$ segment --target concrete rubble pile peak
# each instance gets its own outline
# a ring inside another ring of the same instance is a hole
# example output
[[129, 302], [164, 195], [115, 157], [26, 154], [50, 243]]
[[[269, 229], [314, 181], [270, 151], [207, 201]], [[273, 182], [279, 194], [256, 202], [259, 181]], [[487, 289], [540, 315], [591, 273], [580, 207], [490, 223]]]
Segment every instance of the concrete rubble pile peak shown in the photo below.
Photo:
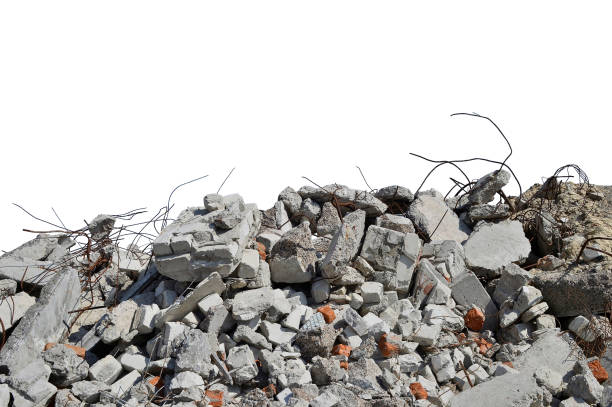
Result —
[[[553, 199], [534, 186], [519, 199], [501, 192], [510, 180], [510, 172], [500, 168], [467, 185], [463, 194], [446, 198], [437, 190], [415, 191], [399, 185], [364, 191], [337, 184], [284, 188], [271, 208], [263, 211], [236, 194], [207, 193], [199, 206], [189, 207], [163, 225], [146, 250], [114, 244], [123, 215], [99, 215], [79, 232], [89, 237], [92, 249], [87, 251], [72, 234], [43, 234], [0, 257], [0, 319], [5, 337], [0, 352], [0, 405], [33, 406], [281, 406], [372, 407], [391, 406], [480, 407], [612, 406], [612, 329], [612, 262], [605, 241], [585, 247], [592, 234], [568, 209], [562, 224], [558, 214], [579, 198], [591, 201], [600, 224], [612, 226], [612, 187], [582, 190], [566, 182]], [[534, 208], [538, 199], [549, 199], [546, 212]]]

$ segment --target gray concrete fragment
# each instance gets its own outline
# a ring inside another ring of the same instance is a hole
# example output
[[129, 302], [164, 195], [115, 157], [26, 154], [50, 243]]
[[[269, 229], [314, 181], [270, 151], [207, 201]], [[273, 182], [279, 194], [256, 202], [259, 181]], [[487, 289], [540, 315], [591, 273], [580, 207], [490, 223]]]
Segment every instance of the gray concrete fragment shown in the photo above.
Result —
[[490, 173], [480, 178], [471, 189], [468, 195], [468, 199], [471, 204], [485, 204], [492, 201], [497, 191], [501, 190], [503, 186], [507, 185], [510, 179], [510, 173], [502, 169]]
[[94, 241], [99, 241], [108, 236], [114, 227], [116, 219], [112, 216], [103, 214], [100, 214], [93, 219], [88, 225], [88, 229]]
[[[586, 308], [595, 314], [604, 312], [607, 306], [612, 300], [612, 281], [609, 270], [601, 269], [574, 273], [563, 271], [555, 271], [543, 273], [537, 273], [531, 283], [542, 292], [544, 299], [550, 307], [551, 313], [558, 317], [576, 316], [582, 314]], [[571, 300], [567, 299], [580, 299], [580, 301]]]
[[52, 278], [54, 274], [47, 271], [48, 269], [63, 256], [68, 253], [68, 249], [76, 243], [67, 237], [41, 234], [34, 239], [27, 242], [15, 249], [0, 256], [0, 278], [11, 279], [15, 281], [20, 281], [40, 287], [46, 285]]
[[208, 194], [204, 196], [203, 201], [206, 210], [211, 212], [215, 211], [224, 210], [225, 208], [225, 204], [222, 196], [218, 194]]
[[414, 195], [412, 193], [408, 188], [401, 186], [395, 185], [380, 188], [375, 194], [375, 197], [385, 202], [397, 202], [410, 203], [414, 199]]
[[283, 202], [287, 211], [290, 216], [293, 216], [298, 213], [302, 204], [302, 198], [294, 189], [290, 187], [286, 187], [278, 196], [278, 200]]
[[361, 257], [369, 262], [375, 270], [379, 270], [387, 272], [391, 272], [392, 276], [385, 288], [403, 292], [407, 292], [411, 283], [416, 261], [420, 251], [422, 242], [416, 234], [410, 233], [403, 234], [399, 232], [373, 225], [368, 228], [361, 252]]
[[311, 287], [311, 295], [316, 303], [322, 303], [328, 299], [330, 294], [330, 284], [325, 279], [321, 279], [314, 282]]
[[343, 218], [342, 224], [334, 236], [331, 242], [326, 256], [321, 262], [321, 272], [324, 278], [335, 278], [339, 277], [339, 268], [348, 264], [357, 256], [364, 232], [365, 226], [366, 212], [362, 210], [356, 210]]
[[522, 225], [519, 221], [510, 221], [506, 220], [498, 223], [488, 223], [484, 222], [478, 224], [464, 245], [467, 266], [476, 272], [491, 276], [499, 275], [503, 267], [512, 262], [523, 262], [527, 257], [532, 249], [529, 241], [525, 236]]
[[484, 329], [493, 330], [497, 328], [498, 319], [497, 315], [498, 311], [497, 307], [474, 273], [468, 272], [463, 274], [451, 284], [452, 298], [459, 304], [468, 307], [475, 305], [485, 312], [485, 322]]
[[155, 318], [155, 327], [160, 328], [167, 322], [178, 321], [185, 317], [188, 313], [194, 311], [201, 300], [209, 295], [214, 293], [221, 294], [226, 288], [221, 277], [218, 273], [212, 273], [198, 284], [185, 298], [165, 310]]
[[501, 273], [501, 277], [498, 281], [493, 296], [494, 301], [500, 306], [505, 301], [509, 299], [514, 299], [517, 292], [521, 287], [526, 285], [532, 280], [533, 276], [529, 271], [525, 270], [513, 263], [509, 263], [502, 268]]
[[319, 236], [332, 236], [336, 234], [342, 223], [340, 217], [336, 208], [331, 202], [325, 202], [322, 207], [321, 214], [317, 222], [317, 227], [316, 231]]
[[490, 205], [486, 204], [480, 205], [473, 205], [469, 207], [468, 214], [468, 218], [472, 225], [473, 225], [482, 220], [491, 221], [495, 220], [504, 219], [510, 216], [511, 212], [510, 211], [509, 205], [505, 204]]
[[75, 351], [65, 346], [57, 345], [44, 352], [42, 356], [45, 363], [51, 367], [51, 371], [50, 382], [59, 387], [66, 387], [71, 384], [86, 378], [88, 374], [89, 364], [78, 356]]
[[310, 281], [315, 271], [316, 254], [311, 242], [311, 235], [308, 223], [302, 223], [283, 235], [281, 239], [272, 248], [269, 265], [270, 263], [271, 280], [275, 282], [294, 283], [300, 283]]
[[69, 316], [68, 312], [76, 308], [81, 291], [79, 279], [76, 270], [68, 268], [56, 273], [46, 286], [44, 287], [36, 304], [30, 307], [10, 336], [0, 352], [0, 369], [4, 372], [10, 372], [21, 369], [38, 356], [46, 343], [51, 342], [57, 342], [68, 326]]
[[352, 189], [342, 185], [334, 184], [327, 185], [322, 188], [301, 187], [298, 192], [304, 199], [311, 198], [319, 202], [328, 202], [335, 198], [339, 204], [352, 204], [355, 208], [365, 210], [368, 216], [377, 216], [385, 213], [387, 206], [381, 201], [369, 192]]
[[71, 388], [71, 392], [80, 400], [84, 402], [91, 403], [96, 403], [99, 399], [101, 391], [109, 391], [111, 387], [107, 384], [99, 381], [94, 381], [84, 380], [72, 384]]
[[411, 220], [403, 216], [396, 215], [390, 214], [385, 214], [381, 216], [376, 218], [376, 225], [385, 228], [397, 231], [401, 233], [414, 233], [415, 231], [414, 226]]
[[434, 190], [418, 192], [415, 200], [411, 204], [408, 213], [409, 218], [413, 221], [414, 225], [432, 240], [454, 240], [462, 244], [467, 239], [470, 232], [470, 228], [458, 218], [452, 209], [448, 207], [441, 194]]
[[232, 306], [232, 314], [235, 320], [240, 321], [247, 321], [262, 315], [272, 304], [274, 300], [274, 292], [271, 287], [263, 287], [258, 289], [242, 291], [237, 294], [234, 298]]
[[19, 292], [19, 293], [3, 299], [0, 304], [0, 317], [3, 322], [5, 331], [7, 330], [18, 323], [18, 322], [25, 314], [30, 307], [35, 304], [36, 298], [31, 296], [25, 292]]
[[101, 382], [111, 385], [120, 375], [123, 369], [121, 363], [115, 359], [112, 355], [108, 355], [103, 358], [99, 360], [89, 368], [89, 379]]
[[179, 347], [176, 351], [176, 359], [175, 372], [187, 371], [191, 371], [199, 374], [204, 377], [207, 377], [212, 369], [211, 359], [210, 359], [212, 351], [206, 334], [196, 328], [187, 332], [184, 339]]

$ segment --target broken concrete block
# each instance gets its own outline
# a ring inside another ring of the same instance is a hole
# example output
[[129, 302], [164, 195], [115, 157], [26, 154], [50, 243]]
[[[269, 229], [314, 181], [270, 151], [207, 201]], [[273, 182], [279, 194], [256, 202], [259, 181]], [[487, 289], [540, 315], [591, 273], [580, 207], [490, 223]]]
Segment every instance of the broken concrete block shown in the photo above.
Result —
[[[416, 308], [420, 308], [426, 303], [431, 303], [446, 304], [451, 295], [451, 291], [448, 287], [448, 283], [438, 271], [433, 266], [427, 259], [422, 259], [418, 265], [418, 269], [413, 288], [412, 299], [413, 303]], [[429, 300], [431, 296], [431, 301]]]
[[543, 297], [541, 292], [536, 288], [532, 286], [523, 286], [520, 291], [515, 302], [515, 306], [518, 313], [521, 314], [528, 309], [542, 301]]
[[289, 329], [283, 328], [280, 324], [274, 323], [267, 321], [262, 321], [260, 328], [262, 332], [269, 342], [275, 345], [280, 345], [291, 342], [295, 338], [296, 334], [295, 332]]
[[471, 229], [463, 222], [458, 217], [450, 207], [446, 203], [440, 193], [434, 190], [419, 192], [414, 200], [411, 204], [408, 212], [408, 216], [413, 222], [415, 226], [429, 237], [431, 241], [440, 240], [454, 240], [462, 244], [467, 239]]
[[361, 285], [361, 295], [365, 303], [381, 303], [383, 296], [383, 291], [384, 291], [382, 283], [372, 282], [366, 282]]
[[302, 223], [283, 235], [281, 239], [274, 245], [271, 251], [270, 266], [271, 278], [273, 282], [294, 283], [298, 283], [307, 282], [311, 280], [315, 272], [315, 261], [317, 260], [314, 247], [311, 242], [311, 235], [308, 223]]
[[144, 334], [153, 332], [155, 327], [154, 323], [154, 319], [160, 311], [159, 307], [155, 303], [150, 305], [140, 305], [134, 316], [132, 323], [131, 330], [136, 329], [139, 333]]
[[218, 305], [223, 305], [223, 300], [217, 292], [208, 295], [198, 302], [197, 306], [200, 311], [205, 315], [209, 309]]
[[508, 264], [514, 262], [523, 262], [527, 257], [532, 249], [529, 241], [525, 236], [522, 225], [519, 221], [511, 221], [508, 220], [497, 223], [488, 223], [484, 222], [477, 224], [464, 246], [467, 266], [477, 273], [482, 273], [489, 276], [496, 276], [500, 274], [502, 268]]
[[368, 228], [361, 252], [361, 257], [369, 262], [375, 270], [390, 272], [392, 276], [386, 288], [403, 292], [407, 292], [411, 283], [416, 261], [421, 248], [421, 241], [417, 235], [412, 233], [403, 234], [396, 231], [372, 225]]
[[514, 299], [517, 292], [521, 287], [529, 284], [533, 277], [529, 271], [525, 270], [513, 263], [509, 263], [501, 268], [501, 277], [498, 281], [493, 296], [493, 298], [497, 304], [501, 306], [507, 299]]
[[498, 320], [497, 316], [498, 310], [496, 306], [476, 276], [471, 272], [467, 272], [458, 277], [451, 285], [452, 295], [453, 299], [459, 304], [468, 307], [475, 305], [479, 307], [485, 314], [485, 322], [484, 329], [492, 330], [496, 329]]
[[357, 256], [365, 228], [366, 213], [362, 210], [357, 210], [350, 213], [343, 218], [342, 224], [334, 236], [331, 242], [326, 256], [321, 262], [321, 273], [324, 278], [335, 278], [340, 277], [339, 272], [340, 267], [348, 264]]
[[190, 371], [197, 373], [203, 377], [207, 377], [213, 368], [210, 359], [212, 351], [206, 334], [198, 329], [193, 329], [186, 333], [185, 337], [176, 352], [176, 361], [175, 372]]
[[188, 371], [184, 371], [177, 374], [173, 377], [169, 385], [169, 390], [176, 393], [181, 390], [199, 386], [205, 384], [201, 376], [193, 372]]
[[334, 184], [327, 185], [322, 188], [318, 188], [302, 187], [298, 192], [303, 199], [310, 198], [316, 201], [321, 202], [337, 201], [340, 205], [349, 204], [356, 209], [361, 209], [365, 211], [368, 216], [377, 216], [385, 213], [387, 206], [381, 201], [369, 192], [356, 190], [347, 187], [343, 185]]
[[75, 351], [65, 346], [54, 346], [43, 353], [42, 357], [46, 364], [51, 367], [51, 371], [50, 382], [59, 387], [66, 387], [87, 377], [89, 368], [89, 364], [83, 359], [78, 356]]
[[330, 284], [325, 279], [321, 279], [314, 282], [311, 287], [311, 295], [316, 303], [322, 303], [328, 299], [330, 294]]
[[110, 386], [105, 383], [93, 380], [84, 380], [72, 384], [71, 389], [72, 394], [82, 401], [88, 403], [96, 403], [99, 399], [101, 392], [110, 390]]
[[237, 343], [241, 343], [243, 342], [256, 347], [262, 349], [272, 350], [272, 345], [267, 341], [265, 337], [252, 329], [245, 325], [238, 325], [234, 331], [233, 340]]
[[221, 277], [218, 273], [212, 273], [198, 284], [182, 301], [177, 302], [160, 314], [155, 319], [155, 326], [160, 329], [164, 323], [168, 322], [181, 320], [183, 318], [190, 312], [194, 311], [201, 300], [209, 295], [214, 293], [221, 294], [226, 288]]
[[397, 231], [401, 233], [414, 233], [415, 231], [414, 226], [411, 220], [403, 216], [396, 215], [390, 214], [385, 214], [381, 216], [376, 218], [376, 226], [377, 226]]
[[5, 371], [20, 370], [38, 356], [46, 343], [51, 342], [57, 342], [65, 330], [69, 320], [69, 312], [77, 307], [81, 289], [77, 273], [74, 269], [68, 268], [56, 273], [42, 290], [37, 302], [29, 308], [22, 318], [19, 324], [13, 331], [0, 352], [0, 368]]
[[573, 332], [582, 339], [588, 342], [593, 342], [596, 338], [596, 333], [591, 324], [590, 320], [581, 315], [579, 315], [572, 320], [569, 325], [569, 330]]
[[[153, 243], [153, 252], [155, 256], [155, 264], [161, 274], [179, 281], [201, 281], [215, 271], [225, 277], [229, 276], [237, 267], [242, 257], [242, 253], [249, 241], [254, 237], [258, 230], [261, 222], [261, 215], [254, 204], [245, 204], [238, 195], [224, 197], [224, 204], [226, 209], [211, 212], [202, 208], [189, 208], [181, 213], [176, 221], [166, 227]], [[172, 241], [181, 242], [175, 246], [180, 253], [173, 252]], [[182, 253], [189, 244], [191, 245], [190, 253]], [[192, 238], [183, 238], [188, 234]]]
[[319, 236], [333, 236], [336, 234], [342, 223], [338, 211], [331, 202], [325, 202], [322, 206], [321, 214], [317, 222], [317, 227], [316, 231]]
[[92, 380], [98, 381], [109, 385], [113, 383], [120, 375], [123, 369], [121, 363], [115, 359], [112, 355], [108, 355], [103, 358], [99, 360], [95, 363], [89, 368], [89, 378]]
[[259, 267], [260, 256], [257, 250], [249, 249], [245, 249], [240, 263], [238, 267], [238, 277], [245, 278], [253, 278], [257, 275]]
[[548, 309], [549, 308], [547, 302], [543, 302], [533, 306], [526, 311], [525, 311], [521, 317], [522, 322], [526, 323], [544, 314]]
[[470, 190], [468, 196], [468, 200], [470, 204], [485, 204], [492, 201], [496, 193], [504, 187], [510, 181], [510, 173], [503, 169], [500, 169], [490, 173], [480, 178]]
[[248, 345], [243, 345], [234, 347], [231, 349], [226, 359], [226, 363], [231, 370], [238, 369], [232, 373], [232, 376], [237, 383], [242, 384], [254, 378], [257, 374], [258, 370], [255, 364], [255, 359], [253, 354]]
[[232, 314], [235, 320], [240, 321], [247, 321], [262, 315], [274, 302], [274, 290], [270, 287], [263, 287], [258, 289], [242, 291], [237, 294], [234, 298], [232, 306]]
[[298, 213], [302, 204], [302, 198], [294, 189], [290, 187], [286, 187], [278, 196], [278, 200], [283, 202], [285, 206], [286, 210], [291, 217]]

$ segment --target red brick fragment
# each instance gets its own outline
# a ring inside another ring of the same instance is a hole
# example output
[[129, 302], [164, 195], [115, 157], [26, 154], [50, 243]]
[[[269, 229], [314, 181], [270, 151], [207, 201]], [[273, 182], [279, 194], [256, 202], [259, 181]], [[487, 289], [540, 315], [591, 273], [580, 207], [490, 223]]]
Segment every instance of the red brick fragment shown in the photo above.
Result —
[[609, 376], [607, 371], [606, 370], [601, 364], [599, 360], [595, 360], [593, 361], [588, 363], [588, 365], [594, 376], [598, 381], [600, 383], [602, 383], [608, 380]]
[[352, 349], [349, 345], [339, 344], [338, 344], [333, 347], [332, 352], [333, 355], [343, 355], [347, 357], [349, 357], [351, 353]]
[[485, 319], [484, 313], [478, 308], [471, 308], [464, 317], [465, 324], [470, 330], [477, 331], [481, 331], [484, 325]]
[[209, 404], [207, 405], [214, 407], [222, 407], [223, 405], [223, 391], [219, 390], [205, 390], [205, 394], [208, 399], [209, 399]]
[[324, 320], [325, 318], [326, 323], [330, 323], [334, 321], [336, 316], [334, 312], [329, 305], [325, 305], [325, 306], [320, 307], [316, 310], [320, 313], [323, 314]]
[[413, 395], [417, 400], [426, 399], [427, 399], [428, 395], [427, 391], [424, 388], [421, 383], [417, 382], [414, 382], [409, 385], [410, 390]]

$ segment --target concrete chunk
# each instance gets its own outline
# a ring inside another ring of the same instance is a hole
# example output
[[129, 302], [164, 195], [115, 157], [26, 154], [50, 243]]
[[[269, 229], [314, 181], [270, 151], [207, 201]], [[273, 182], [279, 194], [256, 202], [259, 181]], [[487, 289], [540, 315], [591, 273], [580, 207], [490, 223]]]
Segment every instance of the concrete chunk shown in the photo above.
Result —
[[418, 192], [415, 200], [411, 204], [408, 213], [408, 215], [415, 225], [432, 240], [454, 240], [462, 244], [467, 239], [471, 229], [464, 223], [459, 218], [450, 207], [446, 204], [442, 195], [438, 192], [434, 190]]
[[271, 251], [270, 264], [271, 280], [275, 282], [290, 283], [298, 283], [307, 282], [311, 280], [315, 272], [315, 261], [317, 260], [314, 247], [311, 242], [311, 235], [308, 223], [302, 223], [283, 235], [281, 239], [274, 245]]
[[519, 221], [511, 221], [507, 220], [497, 223], [489, 223], [483, 222], [477, 225], [464, 246], [467, 266], [477, 273], [482, 273], [489, 276], [496, 276], [500, 274], [502, 268], [508, 264], [514, 262], [523, 262], [527, 257], [531, 250], [531, 245], [529, 241], [525, 236], [522, 225]]

